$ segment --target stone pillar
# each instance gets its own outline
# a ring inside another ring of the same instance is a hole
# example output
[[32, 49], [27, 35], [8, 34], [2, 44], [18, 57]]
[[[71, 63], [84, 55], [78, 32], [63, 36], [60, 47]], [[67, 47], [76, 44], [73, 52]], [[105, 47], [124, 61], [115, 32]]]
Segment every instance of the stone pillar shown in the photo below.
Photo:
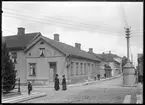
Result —
[[135, 69], [133, 65], [132, 65], [130, 61], [127, 61], [126, 65], [123, 67], [123, 86], [135, 86], [135, 77], [136, 79], [135, 74]]

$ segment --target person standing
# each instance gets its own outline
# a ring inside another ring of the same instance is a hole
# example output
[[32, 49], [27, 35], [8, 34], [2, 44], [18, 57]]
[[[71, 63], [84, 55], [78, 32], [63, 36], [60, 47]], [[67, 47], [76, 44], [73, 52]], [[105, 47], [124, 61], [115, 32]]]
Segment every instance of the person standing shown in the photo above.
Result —
[[60, 88], [59, 87], [59, 81], [58, 74], [56, 74], [54, 87], [57, 92]]
[[28, 85], [28, 93], [30, 96], [32, 89], [32, 85], [29, 80]]
[[63, 77], [62, 84], [62, 90], [67, 90], [66, 84], [66, 80], [65, 75], [61, 76]]

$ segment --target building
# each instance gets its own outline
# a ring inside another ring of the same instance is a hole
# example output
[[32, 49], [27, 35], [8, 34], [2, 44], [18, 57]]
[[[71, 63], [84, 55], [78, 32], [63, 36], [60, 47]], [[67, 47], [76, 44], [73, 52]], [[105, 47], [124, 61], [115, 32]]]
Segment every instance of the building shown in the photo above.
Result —
[[58, 74], [60, 79], [61, 79], [62, 75], [66, 75], [67, 82], [72, 83], [74, 83], [84, 81], [84, 78], [87, 76], [91, 78], [93, 78], [93, 74], [97, 73], [99, 71], [100, 59], [93, 56], [93, 55], [89, 54], [85, 51], [81, 50], [81, 44], [77, 43], [75, 43], [75, 47], [69, 45], [61, 42], [59, 40], [59, 34], [54, 34], [54, 39], [51, 39], [43, 36], [40, 32], [32, 33], [25, 33], [25, 28], [20, 27], [19, 29], [18, 27], [18, 31], [17, 35], [8, 36], [4, 37], [5, 40], [8, 48], [10, 49], [11, 58], [15, 64], [15, 68], [17, 71], [18, 77], [20, 77], [21, 81], [21, 83], [26, 83], [27, 81], [31, 81], [35, 83], [47, 83], [45, 84], [53, 83], [54, 81], [55, 74]]
[[88, 54], [89, 53], [95, 56], [95, 57], [100, 59], [101, 61], [99, 65], [97, 66], [101, 66], [98, 68], [100, 69], [98, 73], [99, 73], [101, 77], [104, 77], [105, 72], [104, 67], [105, 69], [104, 65], [108, 63], [104, 60], [104, 59], [102, 55], [103, 54], [97, 54], [93, 52], [93, 48], [89, 48]]
[[138, 80], [139, 82], [143, 82], [143, 54], [139, 54], [137, 55], [138, 59], [138, 64], [137, 68], [138, 72]]
[[[104, 67], [105, 64], [109, 65], [111, 67], [112, 71], [109, 71], [112, 73], [108, 73], [112, 75], [110, 76], [114, 76], [121, 73], [122, 67], [121, 68], [122, 58], [115, 54], [111, 53], [111, 51], [108, 52], [110, 53], [104, 53], [104, 52], [101, 54], [92, 53], [93, 55], [100, 58], [101, 60], [100, 67], [101, 65], [100, 69], [100, 73], [102, 77], [103, 76], [105, 72]], [[92, 51], [89, 51], [90, 54]]]

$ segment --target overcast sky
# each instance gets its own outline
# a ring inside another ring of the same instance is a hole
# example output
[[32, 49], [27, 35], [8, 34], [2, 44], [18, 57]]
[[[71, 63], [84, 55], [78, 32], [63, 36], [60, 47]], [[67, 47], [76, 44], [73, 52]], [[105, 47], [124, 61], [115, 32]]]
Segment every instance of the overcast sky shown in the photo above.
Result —
[[127, 55], [126, 40], [125, 36], [124, 27], [131, 27], [131, 36], [130, 41], [131, 49], [130, 49], [133, 56], [133, 62], [137, 65], [137, 54], [143, 52], [143, 2], [87, 2], [2, 2], [3, 15], [2, 18], [2, 26], [3, 36], [16, 35], [18, 27], [24, 27], [26, 33], [37, 32], [41, 32], [42, 35], [47, 37], [53, 39], [53, 34], [57, 32], [60, 36], [60, 41], [70, 45], [74, 46], [76, 42], [81, 44], [81, 49], [88, 51], [89, 48], [93, 48], [93, 51], [96, 53], [109, 52], [109, 49], [113, 53], [118, 55], [122, 57]]

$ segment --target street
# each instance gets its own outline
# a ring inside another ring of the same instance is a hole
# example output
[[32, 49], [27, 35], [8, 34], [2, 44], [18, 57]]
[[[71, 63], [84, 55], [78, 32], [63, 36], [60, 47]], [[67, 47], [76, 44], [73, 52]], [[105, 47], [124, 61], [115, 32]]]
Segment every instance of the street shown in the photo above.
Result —
[[35, 88], [34, 91], [42, 92], [46, 92], [48, 94], [44, 97], [42, 97], [22, 102], [23, 103], [124, 103], [125, 97], [129, 95], [131, 95], [130, 99], [129, 100], [130, 102], [128, 103], [136, 103], [137, 101], [137, 95], [141, 94], [141, 90], [137, 87], [122, 87], [122, 78], [123, 78], [122, 76], [114, 79], [101, 82], [87, 85], [86, 86], [70, 87], [65, 91], [60, 90], [55, 92], [53, 88]]

